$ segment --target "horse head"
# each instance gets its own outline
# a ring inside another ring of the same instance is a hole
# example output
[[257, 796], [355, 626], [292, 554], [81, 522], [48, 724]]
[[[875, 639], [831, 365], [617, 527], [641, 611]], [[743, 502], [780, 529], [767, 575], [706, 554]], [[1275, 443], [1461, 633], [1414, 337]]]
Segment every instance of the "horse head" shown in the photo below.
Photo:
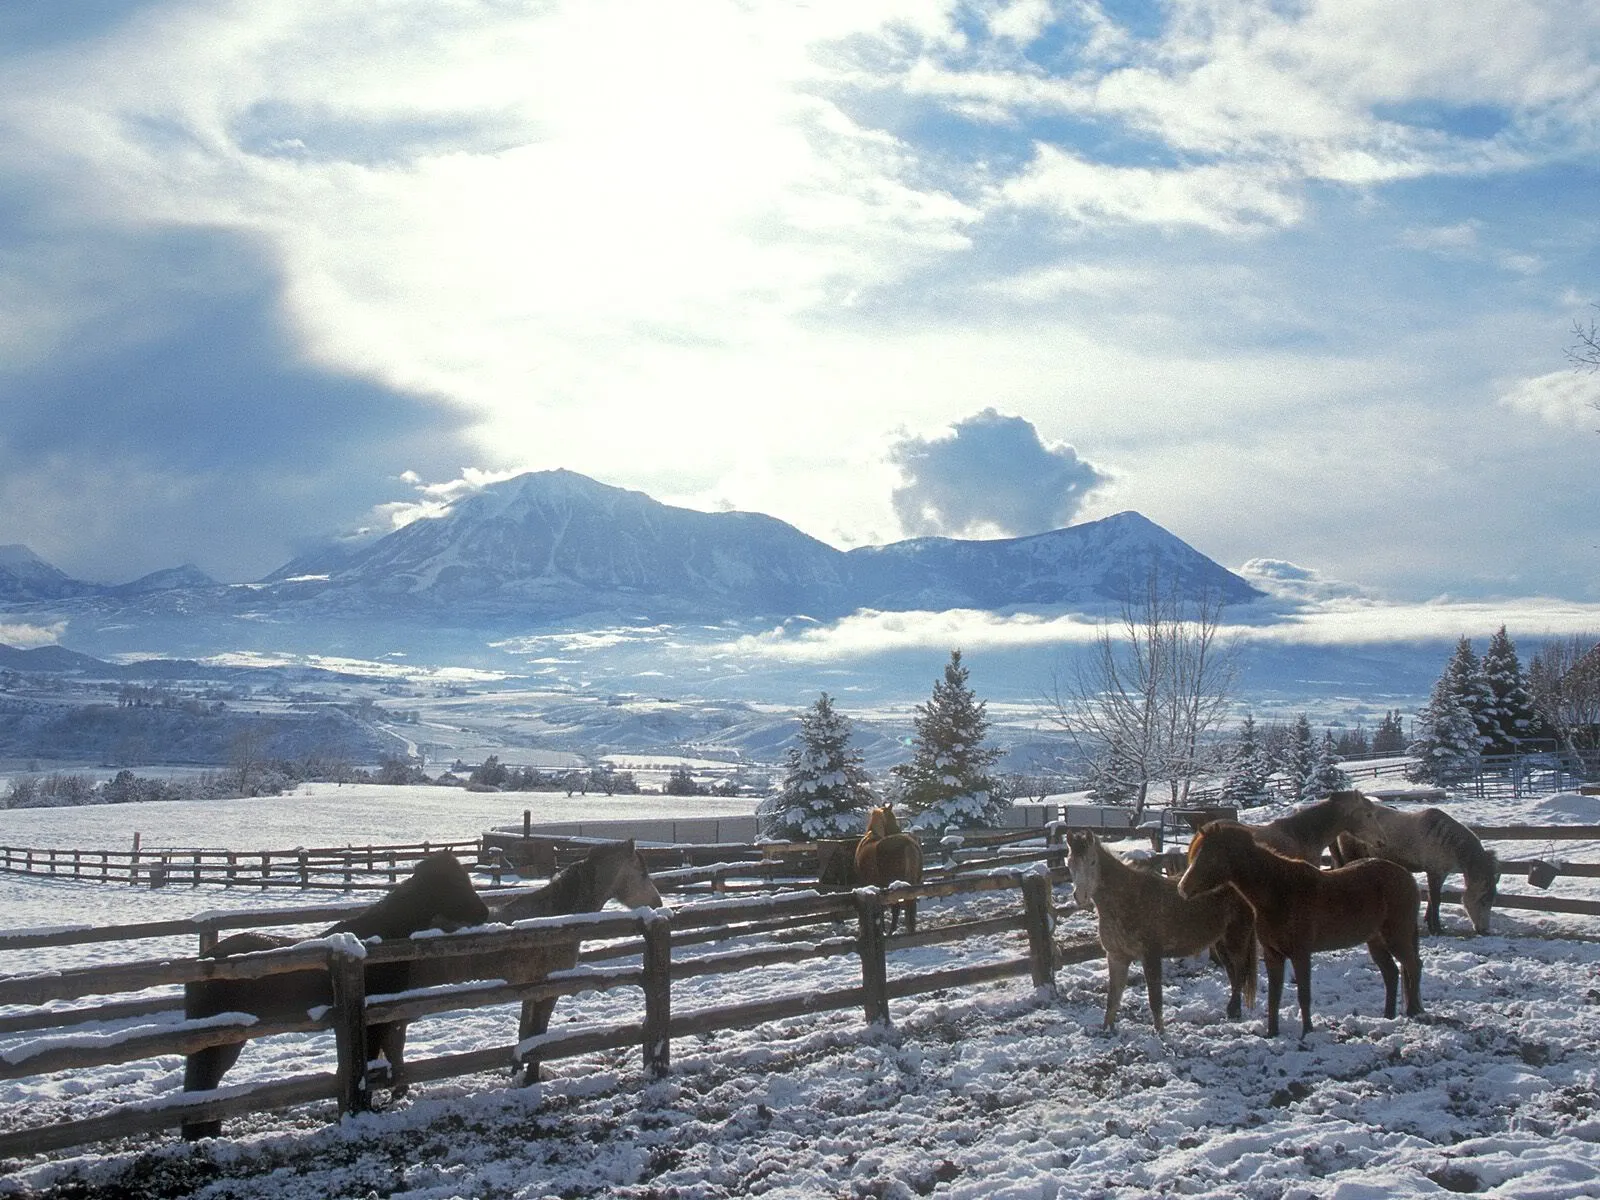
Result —
[[1072, 877], [1075, 897], [1080, 905], [1093, 908], [1093, 896], [1099, 881], [1098, 840], [1093, 833], [1086, 831], [1076, 831], [1068, 834], [1066, 841], [1068, 849], [1068, 868]]
[[902, 832], [901, 828], [891, 806], [887, 804], [870, 809], [865, 836], [876, 839], [885, 838]]
[[1229, 883], [1240, 854], [1254, 848], [1253, 836], [1242, 826], [1232, 822], [1218, 821], [1204, 826], [1191, 840], [1187, 854], [1187, 866], [1177, 885], [1179, 894], [1187, 900], [1221, 889]]
[[663, 902], [657, 887], [650, 878], [644, 861], [631, 838], [610, 847], [606, 847], [596, 851], [596, 883], [601, 905], [608, 899], [615, 899], [626, 907], [661, 907]]
[[1497, 856], [1492, 851], [1483, 851], [1487, 862], [1479, 869], [1464, 874], [1463, 906], [1476, 933], [1481, 935], [1489, 933], [1491, 908], [1497, 895], [1500, 870]]

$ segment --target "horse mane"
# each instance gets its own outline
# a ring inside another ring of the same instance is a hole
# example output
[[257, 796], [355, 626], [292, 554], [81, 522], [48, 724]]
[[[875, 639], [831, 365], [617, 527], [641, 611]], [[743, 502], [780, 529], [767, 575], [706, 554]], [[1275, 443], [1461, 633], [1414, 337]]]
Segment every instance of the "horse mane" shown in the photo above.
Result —
[[1498, 859], [1467, 827], [1440, 809], [1428, 808], [1419, 815], [1419, 827], [1424, 837], [1436, 841], [1453, 855], [1465, 873], [1470, 872], [1476, 877], [1481, 875], [1493, 879], [1498, 873]]
[[535, 891], [511, 899], [498, 909], [496, 916], [516, 920], [575, 912], [581, 908], [583, 899], [593, 893], [596, 874], [595, 857], [600, 847], [583, 859], [562, 869], [547, 883]]

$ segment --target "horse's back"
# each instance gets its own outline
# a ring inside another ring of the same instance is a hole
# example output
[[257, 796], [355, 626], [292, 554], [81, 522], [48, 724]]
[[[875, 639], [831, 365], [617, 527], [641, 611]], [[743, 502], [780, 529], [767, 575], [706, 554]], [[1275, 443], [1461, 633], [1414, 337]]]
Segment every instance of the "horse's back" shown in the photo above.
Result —
[[1320, 950], [1340, 948], [1380, 936], [1415, 940], [1420, 893], [1413, 872], [1387, 858], [1363, 858], [1321, 873], [1322, 888], [1315, 911], [1316, 943], [1312, 948]]
[[857, 875], [863, 885], [883, 887], [895, 882], [904, 882], [920, 886], [923, 873], [923, 858], [920, 844], [914, 836], [898, 832], [882, 838], [864, 838], [858, 845], [855, 859]]

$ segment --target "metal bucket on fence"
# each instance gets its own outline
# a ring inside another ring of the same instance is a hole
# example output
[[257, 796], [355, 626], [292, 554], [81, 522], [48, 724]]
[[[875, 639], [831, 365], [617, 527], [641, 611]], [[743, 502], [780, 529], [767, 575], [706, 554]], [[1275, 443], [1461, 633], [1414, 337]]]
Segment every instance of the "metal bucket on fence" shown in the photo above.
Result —
[[1559, 873], [1558, 866], [1540, 859], [1530, 865], [1528, 873], [1528, 881], [1531, 885], [1541, 889], [1547, 889]]

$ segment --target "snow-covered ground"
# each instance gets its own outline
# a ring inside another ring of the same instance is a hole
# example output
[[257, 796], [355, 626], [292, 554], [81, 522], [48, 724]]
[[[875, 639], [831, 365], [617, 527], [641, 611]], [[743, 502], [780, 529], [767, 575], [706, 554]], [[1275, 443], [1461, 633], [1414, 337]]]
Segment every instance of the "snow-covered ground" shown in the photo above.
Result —
[[[1600, 920], [1497, 910], [1493, 934], [1475, 938], [1459, 907], [1445, 906], [1446, 936], [1424, 941], [1423, 1020], [1381, 1018], [1382, 985], [1362, 949], [1318, 955], [1314, 968], [1316, 1031], [1264, 1040], [1260, 1008], [1236, 1023], [1222, 1016], [1227, 986], [1219, 971], [1198, 961], [1167, 968], [1167, 1033], [1152, 1032], [1137, 970], [1116, 1032], [1100, 1032], [1105, 969], [1100, 961], [1062, 968], [1055, 997], [1040, 994], [1024, 979], [892, 1002], [893, 1030], [865, 1028], [852, 1010], [674, 1042], [672, 1073], [657, 1083], [642, 1078], [638, 1053], [592, 1055], [549, 1064], [553, 1079], [527, 1090], [490, 1075], [424, 1085], [388, 1110], [328, 1125], [329, 1105], [238, 1120], [220, 1141], [185, 1146], [168, 1136], [0, 1165], [0, 1195], [245, 1198], [399, 1197], [1130, 1197], [1151, 1195], [1358, 1200], [1464, 1192], [1527, 1199], [1600, 1195]], [[0, 1086], [7, 1124], [35, 1124], [177, 1091], [182, 1063], [177, 1058]], [[127, 901], [96, 886], [0, 879], [7, 928], [129, 918]], [[856, 960], [699, 978], [674, 990], [676, 1011], [856, 982]], [[508, 1007], [418, 1022], [411, 1038], [418, 1055], [510, 1042], [516, 1017]], [[1600, 823], [1600, 799], [1567, 794], [1509, 804], [1457, 801], [1451, 809], [1468, 822]], [[230, 1083], [325, 1062], [327, 1039], [284, 1038], [249, 1048]], [[137, 915], [270, 902], [284, 897], [175, 889], [138, 895]], [[1022, 951], [1020, 933], [976, 947], [920, 949], [891, 956], [891, 973]], [[639, 1010], [636, 995], [589, 993], [561, 1001], [555, 1025], [611, 1019]], [[1505, 857], [1600, 861], [1596, 844], [1500, 845]], [[187, 844], [227, 844], [214, 823], [170, 836]], [[1561, 878], [1549, 894], [1596, 896], [1596, 882]], [[950, 917], [979, 900], [926, 903], [926, 920]], [[1079, 912], [1062, 921], [1060, 938], [1092, 933], [1092, 918]], [[436, 838], [458, 835], [446, 822], [427, 831]], [[1504, 892], [1532, 890], [1508, 877]]]

